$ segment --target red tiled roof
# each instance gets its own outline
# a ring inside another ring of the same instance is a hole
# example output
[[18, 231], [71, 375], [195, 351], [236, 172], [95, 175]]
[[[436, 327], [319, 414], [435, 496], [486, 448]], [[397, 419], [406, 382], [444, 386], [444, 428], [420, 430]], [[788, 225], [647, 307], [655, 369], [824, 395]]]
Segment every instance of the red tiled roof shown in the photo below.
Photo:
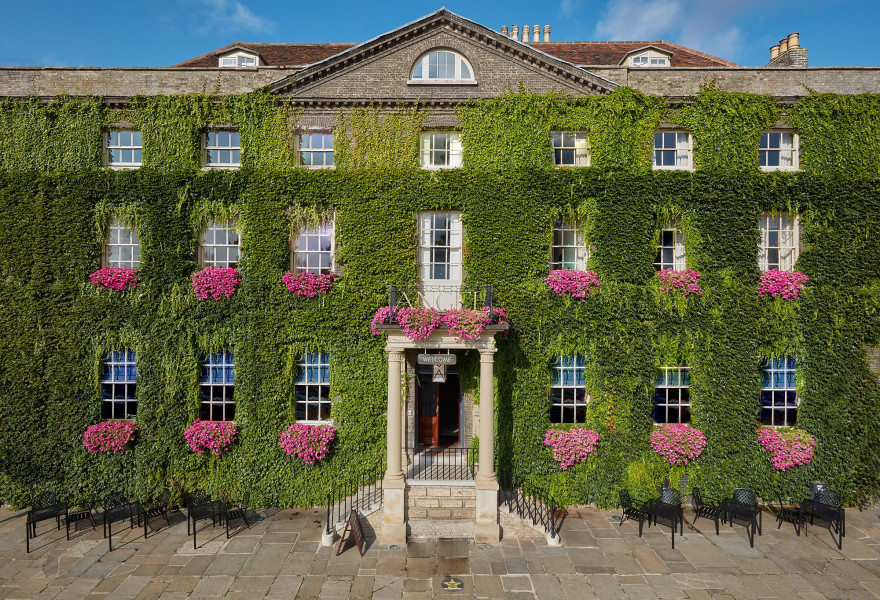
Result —
[[[530, 44], [536, 49], [576, 65], [617, 65], [632, 51], [651, 46], [671, 53], [671, 67], [735, 67], [739, 65], [714, 56], [664, 41], [626, 41], [622, 42], [542, 42]], [[237, 47], [251, 50], [259, 54], [263, 65], [282, 67], [301, 67], [315, 63], [340, 53], [356, 45], [348, 43], [303, 44], [295, 43], [252, 43], [237, 42], [173, 66], [182, 68], [218, 67], [219, 54]]]
[[198, 57], [187, 60], [172, 66], [188, 68], [209, 67], [219, 67], [219, 54], [236, 47], [251, 50], [259, 54], [263, 65], [283, 67], [303, 66], [318, 62], [348, 49], [355, 45], [350, 43], [325, 43], [321, 44], [293, 43], [252, 43], [236, 42]]
[[631, 52], [648, 46], [652, 46], [671, 53], [671, 67], [735, 67], [739, 65], [711, 55], [661, 40], [659, 41], [648, 41], [544, 42], [530, 44], [535, 48], [567, 62], [578, 65], [618, 65]]

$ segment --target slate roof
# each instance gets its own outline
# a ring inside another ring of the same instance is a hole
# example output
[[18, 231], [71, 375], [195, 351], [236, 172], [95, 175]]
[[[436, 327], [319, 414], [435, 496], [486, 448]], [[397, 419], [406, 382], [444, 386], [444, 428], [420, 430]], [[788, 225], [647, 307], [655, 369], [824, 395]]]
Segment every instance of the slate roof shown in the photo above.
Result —
[[[671, 67], [735, 67], [739, 65], [714, 56], [661, 40], [657, 41], [589, 42], [540, 42], [527, 44], [561, 60], [577, 65], [604, 66], [617, 66], [631, 52], [650, 46], [671, 53]], [[251, 50], [259, 54], [263, 65], [278, 67], [303, 67], [319, 62], [355, 46], [351, 43], [325, 43], [317, 44], [295, 43], [248, 43], [238, 41], [200, 56], [185, 61], [172, 66], [183, 68], [218, 67], [220, 53], [237, 48]]]

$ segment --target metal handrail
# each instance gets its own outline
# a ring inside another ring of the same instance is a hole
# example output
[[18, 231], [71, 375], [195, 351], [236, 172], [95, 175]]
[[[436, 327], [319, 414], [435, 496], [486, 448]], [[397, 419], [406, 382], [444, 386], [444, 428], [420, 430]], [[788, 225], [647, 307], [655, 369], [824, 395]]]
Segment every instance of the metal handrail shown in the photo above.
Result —
[[361, 471], [353, 477], [336, 486], [327, 496], [326, 516], [326, 534], [332, 534], [331, 522], [334, 525], [345, 520], [352, 509], [359, 512], [365, 509], [381, 504], [383, 499], [382, 486], [382, 479], [386, 469], [384, 462], [378, 466]]
[[526, 520], [531, 520], [533, 525], [541, 525], [553, 540], [557, 537], [561, 517], [557, 519], [557, 514], [561, 508], [563, 518], [567, 513], [565, 507], [543, 488], [525, 479], [516, 478], [509, 469], [499, 469], [498, 473], [499, 485], [505, 493], [501, 504], [507, 504], [509, 511]]
[[412, 480], [451, 481], [466, 481], [475, 479], [474, 462], [472, 456], [472, 448], [465, 447], [446, 448], [442, 447], [414, 448], [406, 448], [408, 454], [412, 454], [414, 460], [407, 473], [407, 478]]

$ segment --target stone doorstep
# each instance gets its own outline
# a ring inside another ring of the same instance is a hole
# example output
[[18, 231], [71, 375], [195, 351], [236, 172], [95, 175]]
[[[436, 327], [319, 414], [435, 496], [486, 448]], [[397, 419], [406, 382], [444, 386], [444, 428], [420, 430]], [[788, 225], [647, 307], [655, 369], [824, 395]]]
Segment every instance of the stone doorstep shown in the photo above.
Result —
[[411, 519], [408, 523], [408, 527], [407, 542], [427, 539], [450, 538], [474, 538], [474, 530], [475, 524], [473, 519], [469, 520], [423, 520]]

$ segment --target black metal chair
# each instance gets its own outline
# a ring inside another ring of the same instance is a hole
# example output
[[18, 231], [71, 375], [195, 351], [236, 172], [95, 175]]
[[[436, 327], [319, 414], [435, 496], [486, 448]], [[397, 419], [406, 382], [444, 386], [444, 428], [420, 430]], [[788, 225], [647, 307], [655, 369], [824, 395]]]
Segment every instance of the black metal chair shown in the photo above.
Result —
[[680, 535], [683, 535], [683, 519], [682, 497], [681, 492], [676, 489], [668, 487], [664, 487], [660, 489], [660, 497], [651, 504], [650, 512], [653, 517], [653, 522], [656, 526], [658, 519], [666, 522], [671, 527], [672, 535], [672, 547], [674, 550], [675, 540], [675, 532], [677, 528], [680, 530]]
[[814, 493], [812, 497], [802, 503], [803, 517], [808, 517], [812, 526], [816, 519], [825, 522], [831, 534], [834, 542], [834, 533], [838, 535], [837, 544], [839, 549], [842, 549], [842, 539], [845, 535], [845, 510], [843, 506], [841, 497], [835, 490], [824, 489]]
[[137, 521], [137, 525], [140, 527], [143, 520], [144, 536], [145, 540], [148, 535], [148, 527], [150, 520], [158, 517], [162, 517], [166, 520], [166, 525], [170, 526], [170, 522], [167, 514], [169, 502], [167, 493], [150, 502], [141, 502], [139, 501], [134, 503], [134, 514], [133, 518]]
[[777, 529], [780, 529], [783, 523], [787, 521], [794, 525], [796, 534], [799, 536], [802, 528], [806, 536], [805, 517], [803, 507], [803, 503], [797, 503], [790, 498], [784, 498], [779, 495], [775, 507], [772, 502], [768, 505], [776, 516], [777, 524]]
[[[222, 525], [222, 516], [220, 512], [222, 504], [214, 501], [205, 493], [200, 491], [185, 494], [185, 501], [187, 508], [187, 517], [188, 535], [193, 535], [193, 548], [197, 549], [197, 524], [199, 520], [212, 519], [212, 528], [217, 525], [218, 517]], [[190, 534], [190, 524], [192, 531]]]
[[733, 497], [727, 500], [722, 503], [723, 518], [730, 522], [731, 526], [736, 522], [741, 522], [746, 526], [747, 534], [750, 542], [750, 546], [754, 548], [754, 540], [756, 530], [759, 536], [762, 534], [762, 510], [758, 504], [757, 495], [751, 490], [744, 488], [735, 489]]
[[627, 490], [620, 490], [619, 495], [619, 504], [623, 511], [619, 524], [621, 525], [627, 518], [638, 521], [639, 525], [639, 536], [642, 536], [644, 522], [648, 522], [650, 527], [652, 516], [650, 510], [651, 506], [651, 502], [643, 503], [639, 505], [635, 504]]
[[128, 519], [131, 530], [134, 526], [134, 518], [136, 509], [136, 505], [121, 494], [116, 493], [110, 495], [103, 509], [102, 517], [103, 523], [103, 533], [105, 538], [108, 538], [109, 550], [112, 551], [112, 523]]
[[77, 531], [77, 522], [88, 520], [90, 523], [93, 530], [96, 529], [96, 525], [92, 509], [77, 507], [73, 510], [69, 509], [65, 510], [65, 519], [66, 538], [69, 542], [70, 538], [71, 525], [75, 526], [73, 531]]
[[707, 518], [715, 522], [716, 535], [720, 535], [719, 522], [723, 516], [723, 510], [721, 506], [707, 502], [703, 499], [702, 494], [699, 488], [695, 487], [692, 491], [691, 496], [691, 502], [695, 513], [694, 524], [699, 517]]
[[36, 531], [38, 522], [54, 518], [56, 521], [57, 530], [60, 530], [62, 514], [66, 517], [67, 506], [58, 501], [56, 494], [53, 492], [44, 492], [35, 498], [27, 514], [26, 523], [26, 549], [28, 554], [30, 551], [30, 540], [36, 537]]
[[229, 539], [230, 535], [230, 522], [234, 520], [242, 520], [245, 526], [249, 529], [250, 525], [247, 516], [248, 507], [247, 504], [247, 498], [243, 498], [240, 502], [227, 506], [224, 502], [219, 502], [220, 518], [221, 523], [225, 522], [226, 526], [226, 538]]

